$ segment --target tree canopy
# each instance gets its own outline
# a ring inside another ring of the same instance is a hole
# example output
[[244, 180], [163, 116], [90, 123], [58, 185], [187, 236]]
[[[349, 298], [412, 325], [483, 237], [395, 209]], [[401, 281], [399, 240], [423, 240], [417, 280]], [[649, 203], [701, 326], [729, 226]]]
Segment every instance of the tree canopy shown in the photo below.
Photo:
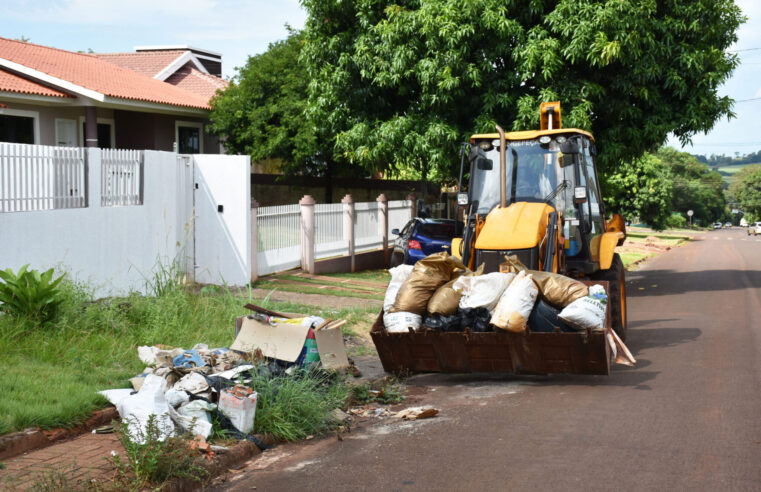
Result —
[[741, 207], [752, 220], [757, 220], [761, 219], [761, 166], [748, 166], [736, 174], [730, 189], [731, 194], [738, 200]]
[[672, 213], [679, 213], [682, 218], [687, 217], [687, 210], [693, 210], [695, 220], [704, 225], [725, 216], [726, 200], [721, 176], [690, 154], [668, 147], [664, 147], [654, 153], [645, 153], [642, 157], [619, 166], [602, 176], [602, 184], [607, 208], [620, 213], [628, 219], [638, 218], [658, 231], [672, 225]]
[[494, 123], [517, 130], [539, 127], [539, 102], [561, 100], [564, 126], [591, 130], [596, 136], [603, 171], [660, 146], [671, 131], [684, 142], [696, 133], [710, 130], [719, 118], [731, 116], [731, 100], [716, 93], [739, 61], [725, 50], [736, 40], [736, 30], [744, 18], [732, 0], [605, 0], [424, 0], [302, 0], [308, 12], [302, 56], [310, 80], [308, 114], [321, 123], [322, 138], [329, 139], [337, 153], [369, 170], [415, 169], [424, 178], [442, 180], [452, 177], [457, 164], [457, 145], [473, 132], [494, 131]]

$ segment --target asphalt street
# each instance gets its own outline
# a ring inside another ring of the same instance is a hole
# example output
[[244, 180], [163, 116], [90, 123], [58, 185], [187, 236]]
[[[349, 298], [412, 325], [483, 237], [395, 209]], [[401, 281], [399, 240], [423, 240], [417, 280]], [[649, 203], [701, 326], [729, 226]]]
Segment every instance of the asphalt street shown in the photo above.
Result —
[[634, 369], [615, 365], [610, 376], [568, 376], [520, 377], [505, 375], [416, 375], [409, 379], [409, 405], [432, 405], [441, 411], [434, 419], [409, 422], [389, 418], [373, 420], [339, 439], [334, 436], [301, 444], [280, 446], [255, 458], [240, 472], [232, 475], [217, 490], [374, 490], [383, 491], [448, 490], [626, 490], [761, 490], [761, 237], [748, 237], [743, 229], [717, 230], [699, 236], [695, 241], [653, 259], [627, 277], [629, 325], [628, 345], [639, 362]]

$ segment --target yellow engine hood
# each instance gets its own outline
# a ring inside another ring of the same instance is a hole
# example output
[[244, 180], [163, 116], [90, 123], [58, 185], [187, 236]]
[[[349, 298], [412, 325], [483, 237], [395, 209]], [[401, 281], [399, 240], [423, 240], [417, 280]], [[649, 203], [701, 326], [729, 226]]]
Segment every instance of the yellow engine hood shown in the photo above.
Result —
[[554, 211], [553, 207], [545, 203], [516, 202], [505, 208], [496, 208], [487, 215], [484, 226], [476, 240], [475, 248], [482, 250], [510, 250], [531, 248], [539, 245], [546, 232], [550, 212]]

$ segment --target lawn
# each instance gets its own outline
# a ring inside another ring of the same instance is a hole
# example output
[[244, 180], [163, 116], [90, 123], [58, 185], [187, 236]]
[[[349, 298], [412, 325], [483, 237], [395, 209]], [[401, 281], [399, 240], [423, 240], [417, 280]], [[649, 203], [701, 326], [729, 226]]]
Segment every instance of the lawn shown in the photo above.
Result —
[[110, 388], [129, 387], [127, 379], [139, 373], [145, 368], [137, 356], [136, 346], [159, 344], [188, 348], [198, 343], [205, 343], [212, 347], [227, 347], [234, 341], [234, 317], [248, 313], [242, 306], [249, 301], [275, 310], [306, 313], [350, 320], [344, 327], [347, 334], [366, 330], [367, 323], [378, 313], [375, 308], [355, 308], [331, 311], [298, 304], [269, 302], [251, 297], [248, 293], [225, 291], [205, 293], [196, 289], [170, 288], [159, 298], [138, 295], [94, 301], [84, 287], [63, 283], [66, 299], [55, 321], [44, 326], [22, 319], [0, 314], [0, 351], [5, 366], [0, 381], [0, 435], [30, 427], [69, 427], [85, 420], [93, 410], [104, 407], [107, 403], [96, 391]]

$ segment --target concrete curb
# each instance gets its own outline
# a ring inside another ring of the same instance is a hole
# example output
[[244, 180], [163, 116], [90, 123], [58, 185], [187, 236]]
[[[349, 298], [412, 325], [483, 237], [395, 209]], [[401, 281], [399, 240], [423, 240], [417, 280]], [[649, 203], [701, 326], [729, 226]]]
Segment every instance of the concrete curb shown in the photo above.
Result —
[[48, 430], [42, 430], [38, 428], [26, 429], [22, 431], [0, 436], [0, 460], [6, 460], [28, 452], [44, 448], [64, 439], [69, 439], [88, 432], [97, 427], [108, 424], [119, 416], [114, 406], [94, 411], [89, 419], [82, 424], [70, 429], [59, 428]]

